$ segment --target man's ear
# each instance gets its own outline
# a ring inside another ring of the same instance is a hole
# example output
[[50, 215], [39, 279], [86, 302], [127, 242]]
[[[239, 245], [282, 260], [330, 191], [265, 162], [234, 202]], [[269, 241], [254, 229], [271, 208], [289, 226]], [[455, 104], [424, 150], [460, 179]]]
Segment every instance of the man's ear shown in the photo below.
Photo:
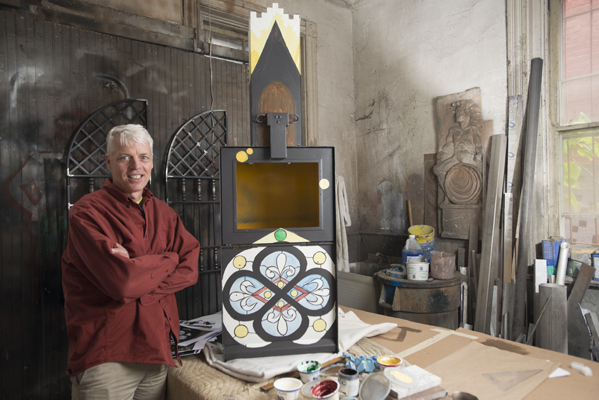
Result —
[[107, 154], [105, 154], [105, 157], [106, 165], [109, 171], [110, 169], [111, 171], [110, 160], [109, 155]]

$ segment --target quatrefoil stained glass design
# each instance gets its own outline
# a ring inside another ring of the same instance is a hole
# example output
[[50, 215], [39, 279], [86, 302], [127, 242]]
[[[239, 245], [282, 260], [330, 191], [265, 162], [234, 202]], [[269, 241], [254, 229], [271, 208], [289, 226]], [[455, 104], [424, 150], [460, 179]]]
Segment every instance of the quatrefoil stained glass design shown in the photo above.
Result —
[[282, 247], [258, 247], [245, 250], [236, 255], [228, 264], [223, 275], [223, 296], [229, 297], [223, 308], [223, 324], [233, 339], [240, 344], [249, 348], [260, 348], [279, 341], [292, 341], [297, 344], [307, 345], [315, 343], [323, 337], [333, 325], [336, 317], [336, 306], [334, 298], [335, 273], [334, 264], [325, 250], [319, 246], [286, 246]]

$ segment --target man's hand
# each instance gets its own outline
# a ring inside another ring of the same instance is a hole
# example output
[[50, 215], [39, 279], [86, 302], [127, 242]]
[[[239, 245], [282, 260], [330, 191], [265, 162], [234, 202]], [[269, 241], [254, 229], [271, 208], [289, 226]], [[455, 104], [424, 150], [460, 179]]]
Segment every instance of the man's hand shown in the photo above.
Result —
[[114, 254], [122, 256], [128, 258], [130, 258], [128, 252], [123, 246], [118, 243], [116, 243], [114, 247], [111, 250], [112, 254]]

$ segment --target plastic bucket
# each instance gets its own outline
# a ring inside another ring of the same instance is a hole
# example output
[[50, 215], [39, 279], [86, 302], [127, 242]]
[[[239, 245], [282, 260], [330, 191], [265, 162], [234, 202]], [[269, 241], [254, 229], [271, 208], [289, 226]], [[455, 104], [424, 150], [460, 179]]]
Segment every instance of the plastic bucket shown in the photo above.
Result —
[[430, 252], [434, 250], [434, 245], [435, 231], [433, 227], [426, 225], [412, 225], [408, 230], [409, 233], [415, 235], [416, 240], [420, 245], [423, 251], [423, 254], [426, 262], [430, 262]]
[[407, 276], [408, 280], [424, 281], [428, 280], [429, 274], [429, 263], [423, 262], [407, 262]]

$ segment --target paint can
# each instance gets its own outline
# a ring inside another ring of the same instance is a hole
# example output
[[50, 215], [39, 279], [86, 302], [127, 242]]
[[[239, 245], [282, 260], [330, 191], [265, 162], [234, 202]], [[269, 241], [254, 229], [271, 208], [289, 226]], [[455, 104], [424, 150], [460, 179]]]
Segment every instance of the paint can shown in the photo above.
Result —
[[423, 251], [423, 254], [426, 262], [430, 262], [430, 254], [434, 249], [434, 245], [435, 231], [433, 227], [426, 225], [412, 225], [408, 230], [409, 233], [415, 235], [417, 241], [420, 245]]
[[359, 393], [359, 384], [360, 386], [359, 373], [355, 369], [349, 368], [344, 368], [339, 371], [338, 376], [339, 386], [340, 384], [339, 390], [340, 394], [347, 396], [357, 396]]
[[429, 272], [429, 263], [425, 262], [407, 262], [407, 276], [408, 280], [424, 281], [428, 280]]

